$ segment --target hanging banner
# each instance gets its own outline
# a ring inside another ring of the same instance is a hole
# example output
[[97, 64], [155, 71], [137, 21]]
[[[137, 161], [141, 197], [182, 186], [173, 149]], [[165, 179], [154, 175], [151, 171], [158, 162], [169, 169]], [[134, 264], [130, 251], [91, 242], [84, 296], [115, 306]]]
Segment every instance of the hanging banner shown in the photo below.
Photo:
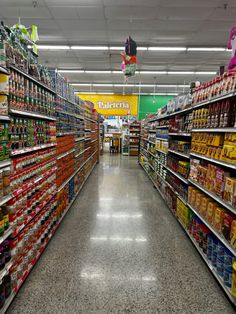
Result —
[[138, 96], [128, 95], [118, 95], [96, 94], [79, 94], [78, 92], [79, 97], [83, 100], [87, 100], [93, 102], [96, 110], [99, 113], [106, 116], [125, 116], [129, 115], [136, 116], [138, 115]]

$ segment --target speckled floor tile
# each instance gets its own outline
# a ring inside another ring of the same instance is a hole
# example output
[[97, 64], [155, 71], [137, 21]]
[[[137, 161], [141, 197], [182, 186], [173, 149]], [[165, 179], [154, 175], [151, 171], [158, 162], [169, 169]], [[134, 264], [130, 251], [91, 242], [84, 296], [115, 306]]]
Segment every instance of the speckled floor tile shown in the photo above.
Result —
[[137, 158], [104, 155], [56, 233], [10, 307], [8, 313], [40, 314], [45, 313], [71, 314], [75, 313], [88, 314], [132, 313], [145, 314], [165, 313], [169, 314], [176, 313], [181, 314], [236, 313], [194, 247], [172, 215], [142, 169], [137, 163]]

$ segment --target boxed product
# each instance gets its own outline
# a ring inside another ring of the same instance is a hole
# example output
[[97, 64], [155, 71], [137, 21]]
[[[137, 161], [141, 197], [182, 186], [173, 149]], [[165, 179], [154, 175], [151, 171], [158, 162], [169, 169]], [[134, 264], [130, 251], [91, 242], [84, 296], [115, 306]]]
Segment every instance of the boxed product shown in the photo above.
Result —
[[224, 209], [218, 206], [217, 206], [214, 211], [213, 221], [213, 225], [217, 231], [221, 232], [222, 230], [223, 223], [224, 217]]
[[223, 194], [223, 199], [227, 202], [231, 204], [233, 204], [233, 200], [234, 192], [236, 188], [236, 180], [235, 178], [227, 177], [225, 179], [225, 184]]

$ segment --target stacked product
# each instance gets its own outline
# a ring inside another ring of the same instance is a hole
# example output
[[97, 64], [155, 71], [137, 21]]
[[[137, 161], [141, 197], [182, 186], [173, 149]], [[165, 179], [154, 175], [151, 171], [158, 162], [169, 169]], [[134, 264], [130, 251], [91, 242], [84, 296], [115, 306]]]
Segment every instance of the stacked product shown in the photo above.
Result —
[[162, 174], [157, 165], [159, 161], [153, 149], [160, 151], [160, 144], [157, 139], [154, 146], [150, 146], [149, 139], [141, 138], [140, 163], [167, 204], [178, 220], [231, 301], [236, 305], [236, 262], [236, 236], [236, 182], [235, 178], [236, 162], [236, 154], [235, 147], [236, 139], [235, 108], [236, 104], [235, 99], [236, 75], [233, 71], [201, 85], [192, 92], [192, 105], [185, 101], [183, 107], [179, 106], [179, 101], [173, 101], [159, 111], [156, 115], [146, 119], [143, 124], [150, 127], [152, 133], [156, 123], [158, 138], [162, 137], [166, 128], [168, 139], [165, 150], [167, 151], [167, 161], [162, 163], [167, 172], [166, 178]]
[[140, 123], [136, 121], [133, 121], [129, 126], [129, 155], [132, 156], [138, 156], [139, 152], [140, 133]]
[[[24, 281], [42, 253], [67, 211], [69, 209], [98, 160], [98, 117], [90, 104], [85, 115], [92, 119], [91, 126], [93, 141], [86, 157], [84, 144], [85, 130], [84, 103], [75, 96], [74, 91], [64, 79], [54, 71], [50, 72], [39, 64], [36, 56], [27, 50], [27, 45], [21, 45], [18, 38], [11, 36], [0, 27], [0, 34], [4, 40], [0, 46], [0, 127], [1, 152], [0, 157], [0, 298], [0, 311], [5, 312]], [[12, 38], [16, 38], [17, 43], [12, 42]]]

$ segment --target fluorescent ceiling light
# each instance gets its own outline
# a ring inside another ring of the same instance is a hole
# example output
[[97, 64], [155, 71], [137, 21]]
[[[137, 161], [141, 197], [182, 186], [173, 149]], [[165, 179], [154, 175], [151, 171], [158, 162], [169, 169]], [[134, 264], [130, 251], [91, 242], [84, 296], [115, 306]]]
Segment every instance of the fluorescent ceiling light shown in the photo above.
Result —
[[150, 47], [149, 46], [148, 51], [186, 51], [186, 47]]
[[195, 74], [195, 72], [193, 71], [168, 71], [168, 74], [173, 75], [186, 75]]
[[147, 51], [149, 49], [146, 47], [137, 47], [137, 50], [140, 51]]
[[207, 51], [205, 52], [212, 51], [226, 51], [226, 48], [214, 47], [193, 47], [191, 48], [187, 48], [187, 51], [204, 51], [202, 52]]
[[213, 72], [208, 71], [210, 72], [204, 72], [198, 71], [196, 72], [195, 73], [195, 74], [200, 75], [215, 75], [217, 74], [216, 70], [215, 72], [211, 71]]
[[167, 74], [167, 71], [139, 71], [139, 74]]
[[113, 84], [109, 84], [103, 83], [105, 84], [92, 84], [92, 86], [97, 87], [113, 87]]
[[40, 50], [70, 50], [70, 46], [64, 45], [37, 45], [37, 48]]
[[114, 70], [116, 71], [111, 71], [113, 75], [114, 74], [123, 74], [123, 73], [121, 70], [119, 71]]
[[71, 46], [71, 49], [76, 50], [107, 50], [109, 49], [108, 46]]
[[169, 93], [163, 92], [157, 92], [155, 93], [139, 93], [141, 94], [137, 93], [133, 93], [133, 95], [146, 95], [161, 96], [169, 96], [173, 95], [174, 96], [179, 94], [180, 93], [172, 92], [167, 92]]
[[59, 73], [83, 73], [86, 71], [82, 70], [58, 70]]
[[167, 85], [163, 84], [164, 85], [154, 84], [121, 84], [117, 83], [113, 84], [99, 83], [100, 84], [93, 83], [95, 84], [85, 83], [71, 83], [72, 86], [85, 86], [102, 87], [138, 87], [136, 88], [142, 87], [147, 88], [151, 88], [157, 86], [155, 87], [166, 88], [182, 88], [189, 87], [189, 85], [185, 84], [176, 85], [176, 84], [171, 85]]
[[72, 83], [69, 85], [76, 86], [91, 86], [91, 84], [89, 83]]
[[111, 45], [110, 50], [124, 50], [124, 47], [122, 46], [112, 46]]
[[111, 74], [111, 71], [109, 70], [85, 70], [85, 73], [92, 74]]

